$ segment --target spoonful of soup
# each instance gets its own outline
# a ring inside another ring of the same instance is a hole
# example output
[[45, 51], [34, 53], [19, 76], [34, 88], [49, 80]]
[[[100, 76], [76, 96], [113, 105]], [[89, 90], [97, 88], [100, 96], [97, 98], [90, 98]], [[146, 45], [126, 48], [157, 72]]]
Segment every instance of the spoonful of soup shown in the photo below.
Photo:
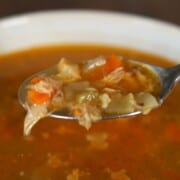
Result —
[[27, 111], [24, 124], [24, 134], [26, 135], [30, 134], [32, 128], [41, 118], [48, 116], [70, 120], [78, 120], [79, 124], [89, 129], [91, 127], [91, 123], [101, 120], [122, 118], [134, 116], [140, 114], [148, 114], [153, 109], [161, 105], [176, 83], [180, 78], [180, 65], [169, 68], [164, 68], [128, 59], [113, 55], [108, 57], [101, 56], [93, 59], [77, 62], [64, 58], [61, 59], [57, 65], [33, 75], [24, 81], [20, 87], [18, 94], [20, 102]]

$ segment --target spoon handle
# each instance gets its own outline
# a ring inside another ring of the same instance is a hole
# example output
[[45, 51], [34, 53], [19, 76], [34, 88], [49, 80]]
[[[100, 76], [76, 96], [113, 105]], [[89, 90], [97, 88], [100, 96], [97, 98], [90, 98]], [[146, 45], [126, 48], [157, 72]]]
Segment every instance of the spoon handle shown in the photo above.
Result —
[[176, 84], [176, 83], [180, 82], [180, 64], [177, 65], [169, 68], [162, 69], [164, 68], [160, 68], [159, 71], [158, 71], [161, 78], [162, 84], [163, 84], [162, 91], [160, 95], [161, 102], [165, 101], [164, 100], [168, 95], [171, 91], [172, 89]]
[[166, 71], [168, 75], [170, 80], [176, 82], [174, 83], [179, 82], [180, 82], [180, 64], [179, 64], [175, 66], [167, 69]]

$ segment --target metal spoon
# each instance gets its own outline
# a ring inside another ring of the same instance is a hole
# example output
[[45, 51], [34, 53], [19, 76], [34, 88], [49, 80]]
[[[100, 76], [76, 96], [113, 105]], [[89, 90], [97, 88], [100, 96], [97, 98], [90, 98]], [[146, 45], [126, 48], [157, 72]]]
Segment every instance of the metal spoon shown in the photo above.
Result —
[[[180, 64], [177, 65], [169, 68], [165, 68], [145, 63], [139, 62], [132, 60], [128, 60], [131, 61], [133, 63], [139, 64], [141, 66], [149, 69], [156, 74], [159, 79], [161, 83], [161, 90], [159, 94], [158, 100], [160, 106], [164, 101], [165, 99], [169, 94], [170, 93], [177, 82], [180, 82]], [[28, 85], [32, 78], [39, 76], [48, 76], [56, 73], [57, 71], [56, 66], [54, 66], [50, 68], [35, 74], [25, 80], [21, 85], [18, 92], [18, 97], [20, 102], [24, 108], [27, 108], [26, 103], [26, 95], [25, 97], [26, 91], [26, 86]], [[77, 118], [69, 115], [67, 111], [60, 110], [62, 111], [55, 111], [49, 114], [50, 117], [65, 119], [70, 120], [78, 120]], [[134, 111], [136, 112], [126, 113], [128, 114], [110, 115], [106, 115], [102, 117], [103, 120], [108, 119], [113, 119], [129, 117], [141, 114], [143, 112], [139, 111]]]

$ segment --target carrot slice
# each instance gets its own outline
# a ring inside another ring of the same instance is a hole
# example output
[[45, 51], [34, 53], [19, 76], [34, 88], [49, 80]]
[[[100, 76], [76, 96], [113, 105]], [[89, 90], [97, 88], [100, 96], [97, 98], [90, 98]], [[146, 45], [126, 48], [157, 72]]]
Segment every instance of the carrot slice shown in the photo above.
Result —
[[27, 94], [29, 101], [33, 102], [32, 103], [40, 105], [41, 104], [48, 102], [50, 99], [51, 98], [49, 94], [43, 93], [38, 92], [34, 90], [29, 90], [27, 93]]
[[104, 66], [104, 75], [108, 74], [114, 70], [119, 67], [123, 67], [123, 65], [122, 61], [118, 56], [112, 55], [111, 56], [107, 58], [107, 62]]
[[118, 56], [112, 55], [109, 57], [108, 57], [105, 64], [99, 67], [93, 69], [86, 74], [84, 74], [84, 76], [91, 80], [95, 80], [103, 78], [105, 76], [114, 70], [119, 67], [123, 67], [123, 63], [121, 59]]

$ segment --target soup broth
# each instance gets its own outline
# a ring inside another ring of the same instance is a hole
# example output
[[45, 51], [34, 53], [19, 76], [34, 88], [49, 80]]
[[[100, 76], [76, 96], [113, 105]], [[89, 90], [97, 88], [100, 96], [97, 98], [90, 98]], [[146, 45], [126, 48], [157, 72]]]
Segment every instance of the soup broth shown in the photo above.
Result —
[[113, 120], [101, 121], [94, 123], [89, 131], [78, 125], [77, 121], [71, 121], [46, 117], [38, 122], [33, 129], [31, 135], [23, 137], [23, 128], [25, 111], [18, 101], [17, 94], [18, 88], [24, 79], [32, 74], [56, 64], [63, 57], [71, 59], [75, 61], [93, 58], [102, 55], [109, 55], [113, 54], [120, 55], [137, 60], [142, 60], [151, 63], [168, 67], [174, 65], [167, 59], [129, 49], [94, 45], [65, 45], [63, 46], [57, 46], [39, 47], [0, 56], [0, 165], [1, 179], [20, 179], [37, 180], [60, 179], [75, 180], [82, 179], [86, 180], [91, 179], [129, 180], [160, 179], [176, 180], [180, 179], [180, 115], [179, 111], [180, 103], [180, 87], [178, 84], [176, 87], [161, 107], [157, 108], [147, 115], [141, 115], [131, 118]]

